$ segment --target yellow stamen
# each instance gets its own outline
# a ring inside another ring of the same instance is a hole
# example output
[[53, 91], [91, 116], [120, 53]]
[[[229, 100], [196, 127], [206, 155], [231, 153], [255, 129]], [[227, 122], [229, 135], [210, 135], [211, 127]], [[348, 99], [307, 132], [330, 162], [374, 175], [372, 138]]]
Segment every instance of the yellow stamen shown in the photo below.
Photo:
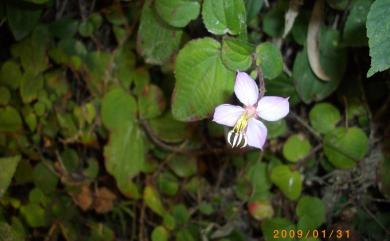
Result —
[[233, 129], [234, 132], [237, 133], [243, 132], [247, 126], [248, 120], [248, 118], [246, 114], [243, 114], [238, 120], [235, 125]]

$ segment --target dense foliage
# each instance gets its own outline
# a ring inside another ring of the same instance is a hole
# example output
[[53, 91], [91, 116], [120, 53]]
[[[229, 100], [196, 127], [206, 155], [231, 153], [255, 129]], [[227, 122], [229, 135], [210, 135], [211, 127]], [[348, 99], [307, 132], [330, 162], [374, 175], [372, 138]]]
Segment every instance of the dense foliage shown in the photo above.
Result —
[[[390, 0], [384, 0], [122, 0], [9, 0], [0, 2], [0, 241], [23, 240], [104, 240], [201, 241], [288, 240], [384, 240], [390, 237], [390, 167], [388, 134], [390, 62]], [[289, 97], [290, 111], [287, 117], [276, 122], [266, 122], [268, 137], [263, 150], [251, 148], [232, 148], [225, 142], [229, 129], [211, 121], [215, 107], [223, 103], [238, 104], [233, 89], [237, 70], [247, 72], [257, 81], [265, 95]]]

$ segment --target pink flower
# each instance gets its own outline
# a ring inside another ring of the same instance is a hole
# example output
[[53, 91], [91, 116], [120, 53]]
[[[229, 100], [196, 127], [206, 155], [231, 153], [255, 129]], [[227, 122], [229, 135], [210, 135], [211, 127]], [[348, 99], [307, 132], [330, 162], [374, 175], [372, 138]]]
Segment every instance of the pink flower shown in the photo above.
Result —
[[235, 94], [244, 107], [227, 104], [223, 104], [216, 107], [214, 114], [213, 121], [234, 128], [228, 133], [227, 142], [233, 147], [238, 147], [243, 139], [244, 142], [241, 148], [245, 147], [247, 145], [261, 149], [265, 142], [267, 134], [267, 127], [257, 118], [261, 118], [268, 121], [276, 121], [281, 119], [287, 115], [289, 111], [289, 105], [288, 98], [273, 96], [266, 96], [259, 99], [259, 90], [255, 81], [247, 74], [243, 72], [237, 72], [236, 80], [234, 88]]

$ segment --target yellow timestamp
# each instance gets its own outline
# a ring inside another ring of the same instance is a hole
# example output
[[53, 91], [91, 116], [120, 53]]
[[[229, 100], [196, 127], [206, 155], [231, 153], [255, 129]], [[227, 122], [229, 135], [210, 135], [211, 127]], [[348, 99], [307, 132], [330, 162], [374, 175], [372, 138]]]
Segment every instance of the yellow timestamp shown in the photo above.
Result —
[[295, 238], [309, 238], [336, 239], [349, 239], [351, 234], [351, 232], [349, 229], [321, 230], [316, 229], [312, 230], [303, 230], [297, 229], [299, 230], [288, 229], [290, 230], [284, 229], [274, 229], [273, 232], [273, 237], [274, 239]]

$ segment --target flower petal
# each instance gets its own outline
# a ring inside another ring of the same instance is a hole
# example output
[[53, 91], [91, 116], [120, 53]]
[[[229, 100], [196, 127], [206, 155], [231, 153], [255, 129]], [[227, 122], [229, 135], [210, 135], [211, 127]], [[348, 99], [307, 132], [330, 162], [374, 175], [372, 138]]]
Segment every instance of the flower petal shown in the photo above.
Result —
[[266, 140], [267, 133], [267, 129], [265, 125], [260, 121], [256, 119], [252, 118], [248, 121], [248, 124], [246, 133], [248, 140], [248, 145], [261, 149], [262, 149], [264, 144]]
[[242, 107], [228, 104], [224, 104], [217, 106], [215, 109], [213, 120], [214, 121], [220, 124], [228, 126], [232, 126], [231, 127], [235, 125], [237, 121], [244, 112], [244, 110]]
[[245, 106], [250, 106], [255, 105], [258, 99], [259, 92], [258, 87], [256, 83], [247, 73], [243, 72], [237, 72], [237, 73], [234, 90], [237, 97]]
[[270, 121], [276, 121], [284, 117], [288, 114], [289, 110], [289, 105], [288, 98], [279, 97], [275, 96], [268, 96], [264, 97], [259, 100], [257, 108], [257, 112], [258, 116], [265, 120]]

